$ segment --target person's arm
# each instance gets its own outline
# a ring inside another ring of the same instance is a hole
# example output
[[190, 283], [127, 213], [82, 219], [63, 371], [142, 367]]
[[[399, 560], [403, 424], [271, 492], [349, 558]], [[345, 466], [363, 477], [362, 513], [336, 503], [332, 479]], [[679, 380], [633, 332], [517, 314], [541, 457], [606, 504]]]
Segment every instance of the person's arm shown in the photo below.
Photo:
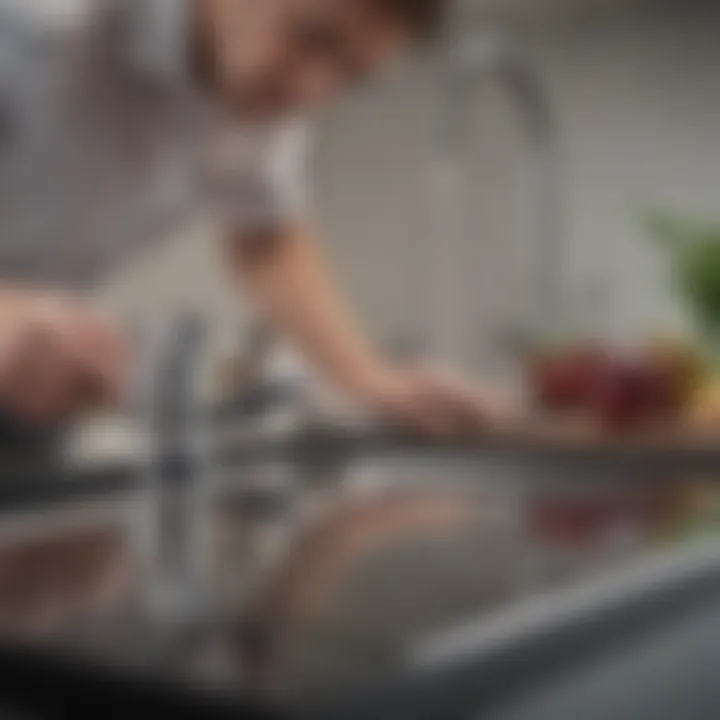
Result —
[[365, 397], [374, 392], [388, 379], [387, 368], [358, 326], [332, 278], [322, 251], [308, 228], [298, 223], [272, 232], [233, 236], [231, 243], [233, 266], [238, 270], [243, 286], [267, 320], [290, 339], [313, 365], [339, 389], [354, 396]]
[[316, 239], [307, 228], [298, 223], [265, 233], [237, 234], [231, 238], [231, 259], [246, 289], [265, 318], [292, 340], [310, 362], [316, 367], [339, 389], [370, 409], [433, 433], [450, 432], [492, 419], [499, 420], [505, 417], [504, 411], [486, 392], [451, 375], [424, 370], [395, 368], [378, 353], [358, 327], [332, 278]]

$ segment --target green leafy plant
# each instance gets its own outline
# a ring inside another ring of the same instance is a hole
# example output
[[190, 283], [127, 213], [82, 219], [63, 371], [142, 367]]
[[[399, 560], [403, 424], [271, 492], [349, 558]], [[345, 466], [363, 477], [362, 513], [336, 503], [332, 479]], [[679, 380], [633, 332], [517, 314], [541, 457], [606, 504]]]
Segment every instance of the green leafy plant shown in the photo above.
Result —
[[665, 249], [672, 264], [674, 277], [679, 294], [690, 310], [697, 329], [715, 356], [720, 350], [720, 223], [697, 221], [663, 211], [654, 211], [648, 215], [648, 227], [651, 233]]

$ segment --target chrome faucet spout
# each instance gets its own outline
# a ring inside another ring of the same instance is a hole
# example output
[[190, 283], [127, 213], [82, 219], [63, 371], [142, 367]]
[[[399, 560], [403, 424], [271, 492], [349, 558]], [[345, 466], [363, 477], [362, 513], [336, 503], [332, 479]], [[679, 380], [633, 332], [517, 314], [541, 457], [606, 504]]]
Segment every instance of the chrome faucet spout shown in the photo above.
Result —
[[[461, 183], [468, 156], [465, 146], [464, 120], [470, 103], [485, 83], [494, 83], [504, 91], [518, 116], [525, 139], [526, 186], [529, 197], [524, 244], [531, 255], [529, 285], [529, 307], [521, 328], [505, 328], [505, 336], [530, 338], [561, 333], [563, 326], [563, 259], [558, 152], [558, 130], [550, 97], [531, 60], [499, 34], [488, 32], [451, 39], [442, 53], [441, 98], [437, 129], [433, 192], [436, 204], [437, 230], [457, 244], [472, 232], [472, 206], [468, 201], [462, 209], [458, 200], [464, 191]], [[434, 339], [439, 351], [445, 354], [454, 352], [450, 319], [459, 312], [450, 295], [457, 282], [453, 282], [452, 253], [444, 246], [431, 261], [436, 276], [431, 289]]]

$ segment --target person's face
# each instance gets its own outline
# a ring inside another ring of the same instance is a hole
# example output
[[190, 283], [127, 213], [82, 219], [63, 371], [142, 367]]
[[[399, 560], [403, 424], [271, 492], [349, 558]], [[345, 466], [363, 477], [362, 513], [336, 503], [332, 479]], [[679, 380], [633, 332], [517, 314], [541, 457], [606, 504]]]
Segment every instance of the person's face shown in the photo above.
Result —
[[343, 88], [379, 70], [408, 40], [403, 27], [372, 8], [373, 3], [362, 0], [202, 0], [213, 62], [216, 85], [222, 100], [244, 115], [260, 118], [271, 118], [310, 110]]

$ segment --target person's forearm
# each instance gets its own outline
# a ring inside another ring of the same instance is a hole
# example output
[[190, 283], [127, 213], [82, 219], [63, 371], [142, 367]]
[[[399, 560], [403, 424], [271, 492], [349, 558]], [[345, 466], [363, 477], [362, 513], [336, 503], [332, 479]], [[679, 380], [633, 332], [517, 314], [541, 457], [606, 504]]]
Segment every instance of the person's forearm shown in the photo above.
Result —
[[233, 265], [238, 270], [246, 290], [250, 293], [263, 315], [276, 327], [283, 331], [315, 366], [340, 389], [354, 395], [369, 395], [382, 380], [385, 370], [382, 362], [360, 331], [333, 281], [320, 248], [311, 233], [305, 228], [295, 226], [260, 237], [234, 237], [231, 244]]

